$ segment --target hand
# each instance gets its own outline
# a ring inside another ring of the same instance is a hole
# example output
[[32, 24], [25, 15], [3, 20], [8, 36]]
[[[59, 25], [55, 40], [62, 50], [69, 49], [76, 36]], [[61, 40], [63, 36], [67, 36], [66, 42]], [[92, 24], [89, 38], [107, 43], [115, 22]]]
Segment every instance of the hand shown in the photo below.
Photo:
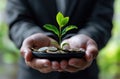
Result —
[[72, 58], [68, 61], [64, 60], [60, 62], [60, 65], [61, 71], [74, 72], [76, 72], [80, 70], [83, 70], [90, 66], [92, 62], [96, 57], [98, 53], [98, 50], [96, 42], [89, 37], [85, 35], [78, 35], [74, 36], [70, 38], [63, 41], [62, 44], [64, 43], [68, 43], [69, 45], [64, 46], [64, 49], [74, 49], [78, 48], [78, 49], [82, 48], [86, 50], [85, 57], [81, 59], [76, 58]]
[[[43, 34], [39, 33], [38, 34], [34, 34], [34, 35], [28, 37], [24, 40], [20, 50], [22, 56], [24, 57], [25, 61], [26, 64], [34, 69], [35, 69], [43, 73], [46, 73], [57, 70], [58, 68], [59, 70], [59, 63], [54, 61], [52, 62], [47, 59], [34, 58], [32, 54], [31, 48], [36, 48], [37, 49], [44, 46], [51, 46], [51, 44], [52, 46], [51, 41], [53, 42], [54, 40], [54, 42], [56, 41]], [[56, 44], [55, 46], [57, 46]]]

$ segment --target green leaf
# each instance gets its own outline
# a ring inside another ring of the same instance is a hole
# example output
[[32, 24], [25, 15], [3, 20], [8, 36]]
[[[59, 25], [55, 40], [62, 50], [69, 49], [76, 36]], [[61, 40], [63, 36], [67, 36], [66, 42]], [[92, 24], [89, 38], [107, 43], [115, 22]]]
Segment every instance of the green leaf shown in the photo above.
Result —
[[61, 24], [63, 23], [61, 23], [63, 18], [64, 18], [63, 14], [60, 12], [58, 12], [57, 16], [56, 14], [56, 19], [59, 26], [63, 25]]
[[69, 31], [73, 29], [77, 29], [78, 27], [74, 25], [70, 25], [66, 27], [62, 32], [62, 36], [68, 32]]
[[45, 24], [43, 27], [50, 31], [54, 32], [55, 34], [59, 36], [59, 32], [57, 28], [56, 27], [56, 26], [49, 24]]
[[56, 17], [57, 22], [60, 27], [62, 27], [66, 25], [69, 21], [69, 17], [64, 17], [62, 13], [60, 12], [59, 11]]
[[64, 17], [66, 18], [62, 19], [61, 23], [61, 27], [65, 26], [69, 21], [69, 17]]

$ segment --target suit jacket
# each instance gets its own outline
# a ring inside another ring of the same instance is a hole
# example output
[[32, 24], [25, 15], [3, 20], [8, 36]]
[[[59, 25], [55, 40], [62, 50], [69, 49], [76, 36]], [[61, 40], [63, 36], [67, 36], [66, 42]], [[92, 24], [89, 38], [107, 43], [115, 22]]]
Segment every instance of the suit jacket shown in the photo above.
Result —
[[[57, 40], [55, 36], [51, 33], [44, 29], [43, 26], [44, 24], [49, 23], [57, 26], [55, 18], [58, 11], [57, 6], [55, 0], [31, 0], [8, 0], [7, 5], [7, 11], [6, 9], [7, 17], [7, 21], [9, 28], [9, 34], [11, 39], [19, 49], [24, 39], [29, 36], [35, 33], [44, 33], [48, 35]], [[111, 35], [112, 24], [113, 10], [113, 6], [114, 0], [66, 0], [67, 4], [66, 7], [65, 16], [69, 16], [70, 18], [69, 24], [72, 24], [78, 26], [78, 29], [76, 30], [69, 31], [65, 38], [67, 38], [76, 34], [85, 34], [89, 36], [95, 40], [98, 45], [99, 50], [100, 49], [105, 46]], [[65, 72], [66, 73], [61, 73], [53, 72], [46, 75], [50, 77], [52, 78], [50, 79], [64, 79], [66, 78], [71, 79], [71, 77], [74, 77], [76, 79], [80, 79], [81, 75], [86, 74], [85, 76], [86, 76], [91, 79], [95, 79], [93, 78], [97, 79], [98, 71], [97, 66], [94, 64], [92, 64], [91, 67], [90, 67], [84, 71], [79, 72], [72, 74]], [[22, 60], [22, 67], [25, 69], [21, 69], [22, 71], [24, 70], [28, 70], [28, 71], [33, 74], [30, 76], [34, 76], [39, 77], [40, 75], [40, 79], [47, 79], [45, 74], [40, 73], [26, 66], [23, 59]], [[20, 79], [27, 79], [27, 76], [26, 78], [25, 77], [23, 78]], [[27, 73], [29, 73], [27, 71], [23, 71]], [[28, 75], [23, 75], [26, 76]]]

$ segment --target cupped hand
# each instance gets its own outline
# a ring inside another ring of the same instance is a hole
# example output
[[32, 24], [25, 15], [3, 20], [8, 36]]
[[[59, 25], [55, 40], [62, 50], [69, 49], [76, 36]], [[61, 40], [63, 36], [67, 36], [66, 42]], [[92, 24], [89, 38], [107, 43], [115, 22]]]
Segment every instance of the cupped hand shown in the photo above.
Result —
[[52, 45], [51, 41], [54, 42], [56, 41], [47, 36], [43, 34], [39, 33], [36, 34], [32, 35], [28, 37], [24, 40], [20, 50], [22, 56], [24, 57], [25, 61], [26, 64], [34, 69], [35, 69], [43, 73], [46, 73], [57, 70], [58, 68], [59, 70], [59, 63], [55, 61], [52, 61], [52, 62], [47, 59], [34, 58], [32, 54], [32, 52], [31, 48], [33, 48], [37, 49], [41, 47], [47, 46], [51, 46]]
[[86, 53], [85, 51], [85, 56], [84, 57], [80, 59], [76, 58], [72, 58], [68, 61], [64, 60], [61, 61], [60, 64], [61, 71], [73, 72], [77, 72], [78, 71], [83, 70], [90, 66], [92, 62], [96, 57], [98, 54], [98, 49], [97, 45], [95, 41], [89, 37], [85, 35], [78, 35], [74, 36], [70, 38], [63, 41], [62, 44], [67, 43], [69, 44], [67, 45], [66, 46], [65, 44], [64, 49], [77, 49], [75, 48], [80, 49], [82, 48], [85, 49]]

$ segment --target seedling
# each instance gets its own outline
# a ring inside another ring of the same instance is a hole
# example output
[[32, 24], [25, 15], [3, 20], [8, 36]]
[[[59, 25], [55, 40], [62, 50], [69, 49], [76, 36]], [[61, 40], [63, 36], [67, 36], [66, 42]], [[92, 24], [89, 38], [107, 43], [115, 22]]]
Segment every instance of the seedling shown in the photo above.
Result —
[[83, 49], [77, 49], [73, 50], [75, 49], [69, 50], [63, 50], [63, 47], [66, 45], [70, 45], [67, 43], [62, 44], [61, 48], [60, 46], [63, 36], [64, 35], [69, 31], [73, 29], [77, 29], [77, 26], [73, 25], [68, 25], [69, 19], [69, 17], [64, 17], [62, 13], [60, 12], [58, 12], [57, 16], [56, 14], [56, 19], [58, 26], [57, 28], [55, 25], [47, 24], [44, 25], [44, 28], [48, 30], [53, 32], [53, 33], [57, 35], [58, 39], [59, 39], [58, 42], [53, 42], [51, 42], [56, 44], [57, 43], [59, 44], [59, 47], [58, 48], [54, 47], [50, 46], [52, 47], [43, 47], [39, 49], [35, 50], [36, 49], [32, 49], [33, 51], [33, 55], [38, 58], [48, 59], [52, 61], [52, 60], [55, 61], [60, 61], [64, 59], [65, 60], [67, 60], [71, 58], [82, 58], [85, 54], [85, 50]]
[[[63, 35], [64, 35], [69, 31], [73, 29], [77, 29], [77, 26], [73, 25], [71, 25], [65, 26], [67, 25], [69, 21], [69, 17], [64, 17], [64, 15], [60, 12], [58, 12], [56, 16], [56, 20], [58, 25], [58, 29], [55, 25], [49, 24], [45, 24], [44, 27], [46, 29], [53, 32], [55, 34], [56, 34], [59, 40], [58, 42], [59, 46], [60, 46], [62, 39]], [[68, 43], [63, 44], [60, 48], [60, 49], [64, 48], [62, 47]]]

